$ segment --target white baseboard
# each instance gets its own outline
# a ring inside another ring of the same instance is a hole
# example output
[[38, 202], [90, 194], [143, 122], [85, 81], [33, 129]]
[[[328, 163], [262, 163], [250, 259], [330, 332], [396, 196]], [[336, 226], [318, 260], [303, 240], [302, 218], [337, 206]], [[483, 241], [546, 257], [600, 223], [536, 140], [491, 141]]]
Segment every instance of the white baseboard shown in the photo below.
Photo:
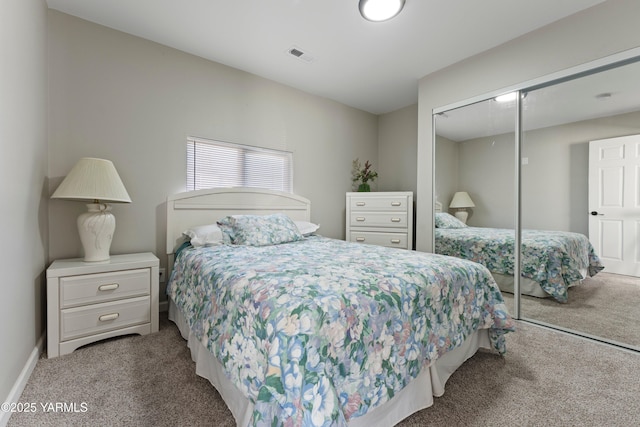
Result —
[[[11, 403], [18, 403], [24, 389], [35, 367], [40, 356], [43, 352], [44, 347], [45, 333], [43, 333], [39, 339], [35, 347], [32, 351], [15, 383], [6, 399], [2, 402]], [[5, 427], [8, 423], [11, 413], [11, 412], [0, 411], [0, 427]]]

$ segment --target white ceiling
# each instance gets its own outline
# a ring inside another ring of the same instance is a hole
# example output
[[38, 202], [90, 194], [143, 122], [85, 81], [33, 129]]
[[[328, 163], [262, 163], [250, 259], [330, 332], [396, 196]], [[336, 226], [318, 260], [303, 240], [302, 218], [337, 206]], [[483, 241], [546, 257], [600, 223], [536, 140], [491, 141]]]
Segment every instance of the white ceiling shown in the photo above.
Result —
[[[384, 113], [416, 103], [418, 95], [418, 80], [425, 75], [604, 1], [596, 0], [406, 0], [405, 8], [397, 18], [381, 23], [368, 22], [359, 15], [358, 0], [46, 0], [50, 8], [181, 50], [376, 114]], [[315, 59], [309, 63], [291, 56], [288, 51], [293, 45]]]

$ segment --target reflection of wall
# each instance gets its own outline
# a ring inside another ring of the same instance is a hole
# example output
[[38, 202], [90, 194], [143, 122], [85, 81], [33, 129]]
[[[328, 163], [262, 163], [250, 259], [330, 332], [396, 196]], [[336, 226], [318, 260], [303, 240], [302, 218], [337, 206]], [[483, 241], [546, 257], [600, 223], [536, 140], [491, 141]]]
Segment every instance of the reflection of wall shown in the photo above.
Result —
[[588, 235], [588, 145], [590, 140], [600, 139], [640, 133], [640, 111], [606, 118], [590, 120], [527, 132], [524, 136], [522, 154], [529, 159], [529, 164], [522, 167], [522, 227], [529, 228], [573, 231]]
[[513, 228], [515, 219], [515, 203], [514, 199], [515, 187], [514, 177], [515, 147], [513, 134], [504, 134], [485, 138], [481, 138], [465, 141], [459, 143], [460, 160], [460, 172], [459, 183], [460, 189], [468, 192], [476, 206], [473, 210], [468, 220], [469, 226], [476, 226], [500, 228]]
[[443, 205], [443, 211], [447, 211], [447, 208], [455, 192], [459, 190], [459, 154], [458, 143], [450, 140], [441, 136], [436, 136], [435, 167], [435, 192], [437, 200]]
[[[571, 231], [588, 235], [588, 144], [590, 140], [607, 138], [640, 133], [640, 111], [607, 118], [590, 120], [524, 132], [521, 155], [529, 162], [521, 167], [522, 228]], [[449, 141], [449, 145], [456, 144], [459, 150], [459, 189], [468, 191], [476, 206], [468, 221], [469, 225], [505, 228], [513, 227], [514, 191], [514, 137], [512, 133], [495, 137], [480, 138], [457, 143]], [[439, 136], [436, 147], [436, 191], [442, 187], [440, 181], [445, 179], [453, 182], [455, 178], [441, 176], [438, 172], [439, 156], [451, 157], [452, 149], [441, 143]], [[442, 199], [443, 204], [449, 202]]]
[[481, 138], [460, 142], [456, 142], [437, 135], [435, 158], [435, 189], [438, 200], [443, 204], [443, 210], [446, 211], [455, 191], [467, 191], [476, 206], [470, 212], [468, 224], [472, 226], [503, 228], [512, 228], [514, 224], [514, 169], [513, 165], [515, 157], [513, 133], [486, 138]]

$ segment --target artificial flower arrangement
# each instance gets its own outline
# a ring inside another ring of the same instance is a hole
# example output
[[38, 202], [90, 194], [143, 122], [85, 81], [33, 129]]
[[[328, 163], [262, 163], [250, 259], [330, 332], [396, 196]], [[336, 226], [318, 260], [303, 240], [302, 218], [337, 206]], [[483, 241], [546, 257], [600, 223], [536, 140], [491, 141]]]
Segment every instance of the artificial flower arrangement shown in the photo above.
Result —
[[354, 184], [358, 183], [357, 191], [362, 192], [369, 192], [370, 188], [369, 181], [373, 182], [378, 175], [376, 171], [372, 169], [372, 164], [367, 160], [363, 167], [358, 158], [356, 158], [352, 164], [352, 181]]

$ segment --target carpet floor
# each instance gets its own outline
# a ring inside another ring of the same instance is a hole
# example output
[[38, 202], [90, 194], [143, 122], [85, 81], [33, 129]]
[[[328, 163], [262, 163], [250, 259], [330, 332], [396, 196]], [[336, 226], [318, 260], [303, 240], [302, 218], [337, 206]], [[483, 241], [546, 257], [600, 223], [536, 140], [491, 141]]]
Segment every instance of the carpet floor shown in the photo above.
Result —
[[[550, 298], [544, 299], [524, 296], [521, 300], [521, 317], [525, 319], [532, 319], [598, 337], [640, 348], [640, 289], [640, 278], [602, 272], [593, 277], [585, 279], [582, 284], [569, 288], [569, 298], [567, 304], [561, 304]], [[513, 294], [503, 293], [508, 309], [513, 313]]]
[[[518, 322], [518, 331], [507, 335], [508, 352], [504, 357], [482, 350], [462, 365], [449, 379], [444, 396], [436, 399], [433, 406], [414, 414], [400, 423], [401, 427], [434, 426], [486, 426], [490, 425], [529, 426], [636, 426], [640, 420], [640, 380], [640, 354], [613, 348], [522, 322]], [[190, 354], [175, 325], [166, 319], [166, 313], [161, 313], [160, 332], [148, 335], [120, 337], [88, 345], [68, 355], [52, 359], [40, 358], [19, 402], [37, 404], [36, 412], [13, 414], [8, 423], [10, 427], [30, 426], [235, 426], [234, 419], [217, 392], [205, 379], [196, 376]], [[75, 411], [52, 411], [51, 403], [75, 404]], [[50, 409], [45, 411], [41, 404]]]

